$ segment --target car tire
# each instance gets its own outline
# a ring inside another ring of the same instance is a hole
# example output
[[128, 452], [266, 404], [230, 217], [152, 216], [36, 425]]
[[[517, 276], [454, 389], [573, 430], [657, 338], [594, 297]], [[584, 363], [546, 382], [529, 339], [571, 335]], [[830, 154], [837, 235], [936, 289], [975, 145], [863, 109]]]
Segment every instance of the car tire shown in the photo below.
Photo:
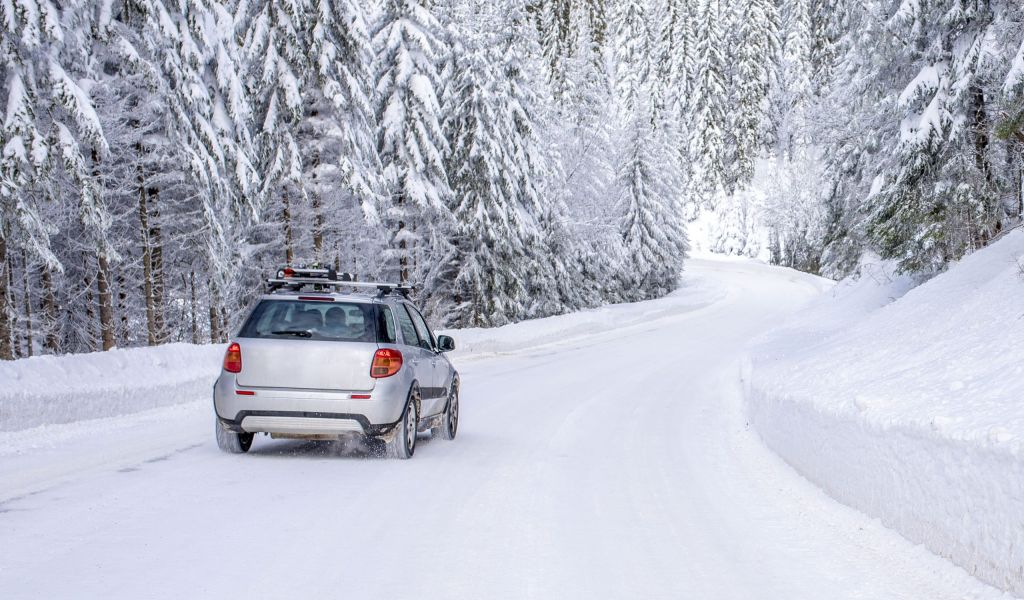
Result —
[[449, 398], [445, 410], [442, 414], [440, 423], [431, 429], [432, 435], [445, 440], [453, 440], [456, 436], [458, 430], [459, 416], [459, 384], [457, 380], [453, 383], [449, 393]]
[[410, 392], [406, 405], [399, 423], [390, 439], [386, 442], [385, 453], [387, 457], [398, 459], [409, 459], [414, 455], [418, 430], [420, 409], [420, 399], [418, 387], [414, 387]]
[[242, 454], [248, 452], [253, 442], [254, 437], [254, 433], [237, 433], [229, 430], [222, 425], [219, 420], [215, 419], [215, 432], [217, 444], [221, 451], [233, 454]]

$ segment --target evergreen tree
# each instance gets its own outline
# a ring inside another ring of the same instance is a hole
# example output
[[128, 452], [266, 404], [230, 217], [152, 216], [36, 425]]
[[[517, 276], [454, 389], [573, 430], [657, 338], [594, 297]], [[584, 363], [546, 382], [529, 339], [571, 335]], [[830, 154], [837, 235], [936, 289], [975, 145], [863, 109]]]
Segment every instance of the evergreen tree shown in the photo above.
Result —
[[636, 300], [658, 297], [676, 288], [688, 245], [676, 196], [679, 182], [673, 153], [665, 142], [665, 130], [657, 126], [652, 88], [652, 36], [644, 9], [637, 0], [629, 0], [622, 6], [618, 21], [621, 53], [618, 58], [620, 93], [623, 117], [628, 126], [624, 132], [618, 179], [623, 195], [624, 218], [621, 233], [628, 260], [621, 276], [626, 297]]
[[458, 79], [454, 86], [453, 117], [448, 121], [452, 151], [448, 162], [454, 201], [452, 211], [455, 219], [453, 251], [449, 259], [454, 279], [452, 283], [453, 309], [447, 312], [449, 325], [486, 326], [499, 325], [526, 313], [526, 234], [532, 223], [524, 223], [524, 217], [529, 215], [519, 194], [516, 157], [507, 151], [505, 135], [513, 133], [502, 121], [508, 108], [502, 99], [495, 71], [496, 61], [489, 42], [468, 50], [457, 61]]
[[[384, 179], [391, 202], [385, 216], [392, 235], [393, 253], [400, 281], [409, 281], [414, 272], [413, 247], [423, 242], [434, 256], [446, 237], [442, 233], [452, 221], [446, 202], [450, 191], [443, 158], [448, 146], [439, 122], [439, 108], [436, 92], [439, 87], [437, 65], [445, 52], [439, 36], [441, 26], [424, 3], [414, 0], [388, 0], [384, 5], [373, 35], [377, 53], [375, 117], [378, 123], [377, 146], [382, 164]], [[426, 265], [419, 265], [420, 272], [426, 272]]]
[[891, 26], [907, 33], [912, 44], [901, 56], [917, 72], [897, 98], [897, 106], [904, 116], [900, 124], [900, 136], [892, 165], [883, 173], [884, 184], [868, 205], [867, 234], [885, 256], [898, 259], [905, 270], [933, 271], [986, 243], [997, 230], [998, 223], [1005, 215], [999, 204], [999, 185], [993, 169], [990, 105], [986, 90], [990, 76], [984, 56], [984, 45], [993, 16], [989, 7], [950, 0], [927, 4], [903, 3], [890, 20]]
[[727, 172], [724, 128], [728, 122], [727, 115], [728, 92], [726, 84], [726, 58], [723, 52], [722, 17], [721, 0], [708, 0], [702, 7], [696, 29], [696, 60], [693, 90], [689, 105], [691, 123], [688, 128], [690, 141], [688, 182], [691, 195], [700, 206], [712, 208], [718, 197], [725, 191], [727, 184]]
[[730, 126], [732, 134], [732, 167], [728, 188], [733, 189], [750, 181], [754, 173], [754, 162], [762, 150], [766, 148], [768, 139], [768, 116], [769, 93], [772, 83], [777, 80], [774, 61], [769, 58], [777, 55], [779, 49], [778, 32], [778, 21], [774, 3], [767, 0], [739, 0], [735, 6], [737, 18], [735, 70], [732, 89], [734, 110]]

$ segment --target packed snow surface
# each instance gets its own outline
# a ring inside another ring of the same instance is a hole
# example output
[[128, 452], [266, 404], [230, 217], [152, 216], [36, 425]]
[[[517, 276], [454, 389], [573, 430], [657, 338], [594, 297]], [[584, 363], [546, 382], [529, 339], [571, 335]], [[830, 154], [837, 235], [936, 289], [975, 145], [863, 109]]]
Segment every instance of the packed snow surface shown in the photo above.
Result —
[[763, 340], [752, 350], [748, 394], [751, 418], [768, 445], [803, 474], [840, 500], [864, 511], [997, 586], [1024, 597], [1024, 354], [1021, 350], [1024, 325], [1024, 231], [1014, 231], [996, 243], [965, 258], [947, 272], [917, 287], [906, 277], [895, 277], [885, 264], [868, 269], [861, 278], [845, 282]]
[[462, 424], [454, 443], [423, 436], [411, 461], [381, 460], [352, 445], [259, 439], [248, 456], [221, 454], [213, 442], [213, 416], [207, 389], [192, 402], [121, 416], [0, 433], [0, 598], [114, 598], [301, 597], [551, 599], [606, 598], [978, 600], [1003, 597], [949, 562], [828, 497], [767, 450], [746, 422], [737, 366], [750, 339], [782, 320], [828, 286], [815, 278], [750, 262], [690, 260], [680, 293], [659, 302], [620, 306], [485, 332], [456, 333], [461, 349], [454, 359], [462, 375]]

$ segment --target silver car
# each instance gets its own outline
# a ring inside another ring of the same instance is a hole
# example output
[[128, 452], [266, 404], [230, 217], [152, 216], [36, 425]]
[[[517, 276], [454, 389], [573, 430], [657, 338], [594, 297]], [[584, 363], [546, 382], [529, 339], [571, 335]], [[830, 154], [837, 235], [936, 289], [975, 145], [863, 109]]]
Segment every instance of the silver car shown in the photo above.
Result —
[[[299, 273], [285, 268], [270, 283], [278, 288], [261, 299], [228, 347], [221, 374], [213, 387], [217, 446], [230, 453], [247, 453], [257, 432], [265, 432], [275, 438], [338, 439], [354, 435], [382, 438], [388, 456], [408, 459], [414, 454], [418, 432], [429, 428], [435, 436], [450, 440], [456, 436], [459, 416], [459, 376], [444, 353], [454, 349], [453, 339], [443, 335], [435, 337], [417, 308], [407, 299], [406, 288], [387, 284], [372, 284], [338, 281], [333, 271], [314, 278], [309, 269]], [[344, 286], [374, 290], [369, 293], [337, 291]]]

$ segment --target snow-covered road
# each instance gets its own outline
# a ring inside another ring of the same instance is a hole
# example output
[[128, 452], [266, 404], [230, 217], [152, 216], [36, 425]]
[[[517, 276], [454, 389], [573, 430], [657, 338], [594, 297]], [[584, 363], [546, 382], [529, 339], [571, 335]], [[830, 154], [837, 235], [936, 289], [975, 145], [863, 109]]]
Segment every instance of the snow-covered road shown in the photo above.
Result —
[[674, 298], [679, 310], [659, 310], [657, 319], [502, 355], [462, 357], [463, 425], [454, 444], [424, 437], [413, 461], [382, 460], [330, 444], [258, 439], [250, 455], [230, 457], [215, 449], [209, 403], [198, 402], [113, 420], [80, 423], [51, 430], [42, 445], [11, 433], [0, 446], [0, 598], [301, 598], [647, 598], [840, 600], [845, 598], [955, 600], [1003, 597], [954, 566], [823, 495], [767, 451], [745, 422], [737, 364], [747, 342], [817, 293], [818, 287], [806, 277], [748, 262], [690, 260], [686, 280], [719, 292], [711, 305], [688, 302], [685, 290]]

